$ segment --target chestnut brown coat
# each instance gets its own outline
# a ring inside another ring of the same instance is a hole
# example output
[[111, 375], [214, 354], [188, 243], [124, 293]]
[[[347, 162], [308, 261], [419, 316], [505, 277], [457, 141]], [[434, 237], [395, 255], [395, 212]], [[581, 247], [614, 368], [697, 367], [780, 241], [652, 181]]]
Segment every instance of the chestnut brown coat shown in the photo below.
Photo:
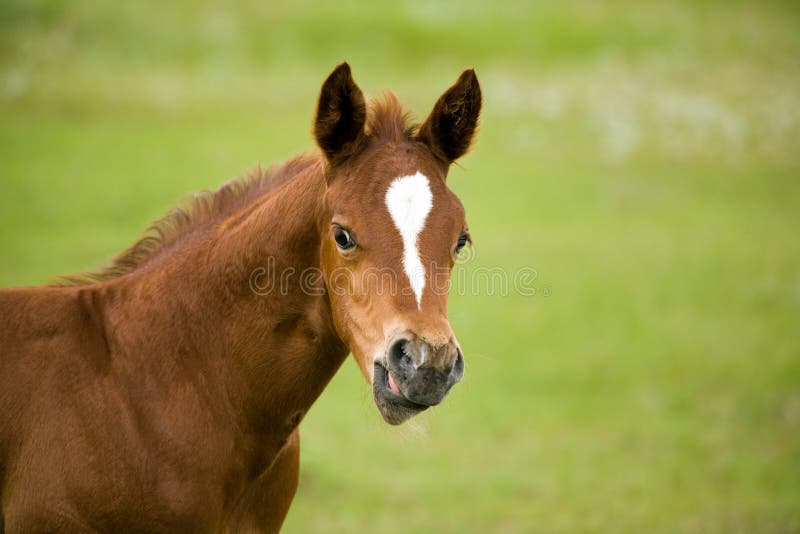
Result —
[[[402, 275], [402, 247], [381, 199], [393, 177], [417, 171], [428, 177], [436, 209], [429, 216], [431, 230], [419, 234], [420, 253], [435, 267], [449, 269], [467, 230], [462, 206], [444, 183], [449, 164], [466, 151], [477, 125], [481, 91], [470, 69], [444, 94], [423, 126], [413, 127], [392, 95], [368, 108], [345, 63], [327, 78], [320, 95], [314, 133], [322, 154], [295, 159], [196, 197], [187, 208], [171, 212], [104, 271], [67, 278], [60, 286], [0, 289], [0, 532], [140, 531], [145, 532], [279, 531], [298, 483], [300, 421], [351, 351], [372, 386], [381, 415], [395, 424], [439, 401], [463, 372], [463, 358], [446, 319], [446, 292], [427, 291], [418, 303], [404, 291], [393, 295], [357, 291], [356, 276], [369, 266], [388, 265]], [[343, 291], [334, 290], [331, 273], [350, 272]], [[401, 355], [426, 357], [431, 361], [405, 367]], [[264, 284], [264, 275], [281, 277], [281, 284]], [[354, 244], [343, 249], [343, 231]]]

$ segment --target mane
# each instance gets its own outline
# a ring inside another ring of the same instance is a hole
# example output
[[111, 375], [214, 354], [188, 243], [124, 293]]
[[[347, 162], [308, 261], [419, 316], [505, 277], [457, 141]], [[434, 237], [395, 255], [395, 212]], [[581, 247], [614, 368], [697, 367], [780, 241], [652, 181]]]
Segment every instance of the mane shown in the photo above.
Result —
[[368, 135], [385, 141], [398, 143], [410, 140], [419, 129], [419, 125], [413, 119], [412, 113], [404, 109], [395, 95], [388, 91], [378, 98], [371, 99], [368, 111], [366, 127]]
[[[174, 244], [182, 237], [202, 226], [225, 218], [244, 206], [269, 193], [301, 172], [320, 162], [319, 156], [302, 155], [264, 169], [259, 165], [249, 171], [242, 177], [232, 179], [214, 191], [203, 191], [190, 196], [183, 207], [174, 208], [164, 216], [151, 224], [138, 241], [111, 261], [109, 265], [99, 270], [63, 276], [58, 279], [54, 285], [65, 286], [87, 285], [116, 278], [135, 271], [149, 260]], [[381, 97], [370, 100], [366, 128], [369, 137], [386, 142], [398, 143], [411, 140], [420, 126], [413, 121], [411, 113], [405, 110], [392, 92], [386, 92]]]
[[138, 241], [111, 261], [109, 265], [97, 271], [76, 274], [60, 277], [54, 284], [60, 286], [71, 286], [92, 284], [120, 277], [137, 269], [149, 260], [175, 243], [184, 235], [206, 224], [226, 218], [242, 207], [269, 193], [298, 174], [320, 161], [318, 156], [300, 155], [280, 164], [273, 165], [265, 169], [258, 165], [240, 177], [232, 179], [214, 191], [203, 191], [189, 196], [183, 207], [178, 206], [150, 225]]

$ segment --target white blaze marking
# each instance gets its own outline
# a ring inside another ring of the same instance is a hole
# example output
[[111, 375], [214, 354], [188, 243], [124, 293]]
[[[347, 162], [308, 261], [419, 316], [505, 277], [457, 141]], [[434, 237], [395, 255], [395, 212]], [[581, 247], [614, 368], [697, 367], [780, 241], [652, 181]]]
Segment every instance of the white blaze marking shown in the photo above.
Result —
[[388, 210], [395, 225], [400, 232], [404, 247], [403, 266], [412, 288], [416, 296], [418, 307], [421, 307], [421, 299], [425, 284], [425, 271], [417, 245], [418, 237], [424, 227], [425, 221], [432, 208], [432, 195], [428, 178], [424, 175], [418, 172], [416, 174], [397, 178], [388, 188], [385, 199]]

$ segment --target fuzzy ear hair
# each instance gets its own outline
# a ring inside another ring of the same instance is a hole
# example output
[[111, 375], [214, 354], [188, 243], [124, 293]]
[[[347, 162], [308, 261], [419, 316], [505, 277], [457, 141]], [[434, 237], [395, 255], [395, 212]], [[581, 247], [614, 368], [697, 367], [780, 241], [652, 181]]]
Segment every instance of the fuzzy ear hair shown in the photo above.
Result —
[[334, 161], [350, 155], [364, 136], [364, 126], [367, 114], [365, 100], [362, 92], [352, 79], [350, 66], [344, 61], [336, 67], [324, 82], [320, 93], [314, 127], [314, 135], [317, 143], [329, 161]]
[[478, 124], [482, 100], [481, 90], [473, 68], [464, 71], [456, 82], [437, 101], [433, 110], [420, 129], [417, 138], [428, 145], [436, 155], [447, 162], [451, 163], [466, 153], [469, 148]]

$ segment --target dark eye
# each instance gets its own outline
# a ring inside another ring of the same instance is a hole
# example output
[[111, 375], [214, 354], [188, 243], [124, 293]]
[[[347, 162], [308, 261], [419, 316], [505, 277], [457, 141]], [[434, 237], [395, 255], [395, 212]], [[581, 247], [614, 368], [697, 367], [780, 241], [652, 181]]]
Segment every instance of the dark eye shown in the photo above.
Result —
[[356, 244], [347, 230], [338, 226], [333, 226], [333, 236], [335, 241], [338, 247], [343, 250], [347, 250], [353, 248]]
[[469, 234], [466, 232], [462, 232], [458, 240], [456, 248], [456, 253], [460, 252], [464, 247], [470, 240]]

